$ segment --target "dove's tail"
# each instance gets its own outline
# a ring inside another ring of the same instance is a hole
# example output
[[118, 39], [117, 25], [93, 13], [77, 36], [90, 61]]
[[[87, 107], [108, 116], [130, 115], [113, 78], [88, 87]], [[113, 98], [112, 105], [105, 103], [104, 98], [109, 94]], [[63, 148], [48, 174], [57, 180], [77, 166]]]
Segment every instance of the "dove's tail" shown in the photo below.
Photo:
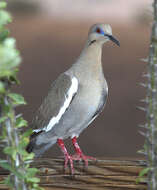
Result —
[[36, 143], [37, 139], [37, 136], [40, 134], [32, 134], [30, 137], [30, 141], [26, 148], [26, 151], [29, 153], [33, 152], [35, 155], [35, 157], [39, 157], [40, 156], [47, 150], [57, 142], [57, 138], [52, 138], [51, 141], [50, 141], [47, 143], [38, 144]]

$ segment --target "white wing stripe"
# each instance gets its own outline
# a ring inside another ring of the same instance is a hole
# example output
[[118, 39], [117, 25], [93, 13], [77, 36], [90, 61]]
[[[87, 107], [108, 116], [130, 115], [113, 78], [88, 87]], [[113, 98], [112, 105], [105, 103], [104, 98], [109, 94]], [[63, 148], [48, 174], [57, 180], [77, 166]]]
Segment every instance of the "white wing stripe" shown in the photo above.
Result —
[[43, 130], [47, 132], [51, 130], [55, 124], [57, 124], [68, 107], [72, 99], [74, 94], [77, 92], [78, 88], [78, 81], [76, 77], [74, 77], [72, 78], [72, 82], [71, 86], [68, 91], [66, 96], [65, 97], [65, 101], [63, 105], [59, 111], [58, 115], [54, 117], [52, 117], [47, 126], [40, 130]]
[[34, 129], [33, 132], [37, 133], [43, 130], [41, 129]]

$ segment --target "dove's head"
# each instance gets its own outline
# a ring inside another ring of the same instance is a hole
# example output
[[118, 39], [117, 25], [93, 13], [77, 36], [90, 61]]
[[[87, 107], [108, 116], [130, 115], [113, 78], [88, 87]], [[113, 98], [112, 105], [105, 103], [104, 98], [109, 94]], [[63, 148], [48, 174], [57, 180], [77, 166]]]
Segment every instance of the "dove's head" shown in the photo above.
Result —
[[104, 43], [111, 40], [113, 42], [119, 46], [120, 46], [120, 42], [112, 35], [112, 29], [110, 25], [106, 24], [97, 24], [93, 25], [90, 29], [88, 34], [88, 38], [89, 44], [91, 44], [97, 42], [101, 44], [105, 44]]

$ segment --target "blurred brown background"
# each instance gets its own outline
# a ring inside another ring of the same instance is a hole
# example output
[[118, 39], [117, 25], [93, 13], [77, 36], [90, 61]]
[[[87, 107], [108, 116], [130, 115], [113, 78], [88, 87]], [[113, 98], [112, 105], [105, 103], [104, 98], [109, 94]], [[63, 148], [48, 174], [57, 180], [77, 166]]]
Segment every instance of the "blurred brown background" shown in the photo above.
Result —
[[[120, 48], [110, 42], [104, 46], [103, 53], [103, 64], [105, 76], [108, 82], [109, 88], [109, 97], [104, 112], [80, 135], [79, 142], [85, 153], [93, 156], [122, 157], [139, 157], [137, 150], [141, 149], [145, 139], [138, 133], [138, 124], [143, 124], [145, 121], [145, 116], [143, 112], [138, 110], [135, 106], [142, 106], [140, 99], [145, 98], [146, 90], [137, 84], [144, 81], [142, 74], [146, 72], [146, 64], [140, 61], [141, 58], [146, 58], [148, 54], [150, 32], [151, 10], [151, 2], [147, 0], [127, 0], [129, 1], [119, 0], [115, 1], [111, 0], [82, 0], [78, 1], [66, 0], [31, 0], [26, 1], [22, 0], [11, 0], [9, 3], [9, 9], [12, 13], [13, 17], [13, 23], [9, 25], [12, 34], [17, 40], [17, 45], [21, 52], [23, 60], [19, 76], [22, 84], [14, 89], [23, 94], [28, 104], [17, 111], [23, 112], [24, 118], [30, 122], [34, 113], [39, 106], [42, 100], [46, 95], [51, 83], [59, 74], [67, 69], [75, 60], [79, 55], [87, 37], [88, 30], [91, 25], [98, 22], [108, 23], [112, 26], [114, 35], [120, 40], [121, 46]], [[45, 154], [52, 157], [61, 154], [56, 145]]]

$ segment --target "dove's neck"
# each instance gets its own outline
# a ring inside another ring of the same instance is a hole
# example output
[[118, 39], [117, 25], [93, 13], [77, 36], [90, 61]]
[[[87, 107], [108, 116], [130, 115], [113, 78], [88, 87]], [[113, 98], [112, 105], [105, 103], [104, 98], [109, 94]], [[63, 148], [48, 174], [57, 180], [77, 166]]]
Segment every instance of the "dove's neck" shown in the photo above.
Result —
[[102, 50], [102, 44], [100, 44], [96, 42], [90, 43], [90, 44], [87, 42], [82, 52], [81, 53], [80, 58], [79, 56], [79, 60], [81, 63], [79, 64], [88, 64], [92, 66], [93, 65], [99, 65], [101, 64]]
[[89, 78], [89, 76], [99, 76], [103, 77], [103, 70], [101, 62], [102, 54], [102, 46], [104, 45], [96, 42], [90, 43], [87, 42], [85, 45], [85, 46], [79, 57], [75, 63], [72, 67], [72, 71], [76, 76], [78, 75], [80, 76], [81, 74], [81, 78]]

